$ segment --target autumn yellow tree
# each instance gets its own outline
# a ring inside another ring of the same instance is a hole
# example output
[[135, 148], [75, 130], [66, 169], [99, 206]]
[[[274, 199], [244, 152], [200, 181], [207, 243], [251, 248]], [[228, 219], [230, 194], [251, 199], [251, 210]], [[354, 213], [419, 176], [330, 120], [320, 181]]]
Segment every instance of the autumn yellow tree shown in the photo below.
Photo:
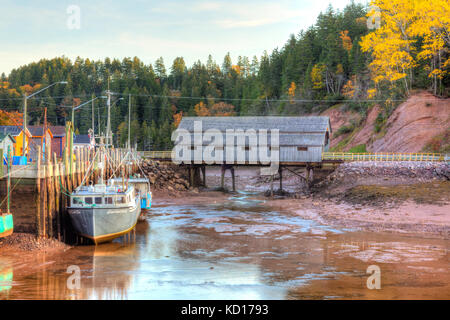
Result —
[[409, 27], [413, 21], [414, 13], [412, 3], [416, 0], [371, 0], [371, 10], [367, 13], [368, 17], [378, 15], [381, 20], [381, 26], [374, 31], [363, 37], [360, 44], [363, 52], [371, 52], [373, 59], [370, 65], [375, 85], [382, 81], [387, 81], [393, 84], [399, 80], [403, 80], [406, 92], [408, 92], [410, 87], [407, 77], [412, 81], [412, 68], [416, 65], [411, 51], [413, 40], [413, 36]]
[[[436, 93], [437, 84], [448, 71], [450, 64], [448, 56], [448, 50], [450, 42], [450, 2], [439, 0], [371, 0], [372, 10], [368, 13], [368, 17], [379, 15], [381, 26], [361, 39], [361, 47], [364, 52], [371, 52], [373, 60], [370, 66], [374, 81], [376, 85], [382, 81], [387, 81], [394, 85], [397, 81], [403, 81], [407, 94], [412, 85], [413, 77], [413, 70], [418, 64], [419, 60], [429, 61], [428, 73], [430, 77], [434, 79], [434, 88]], [[419, 38], [423, 41], [418, 42]]]
[[343, 96], [348, 97], [346, 98], [353, 99], [354, 97], [355, 91], [355, 87], [356, 77], [354, 74], [351, 79], [350, 78], [344, 86], [343, 85], [342, 92]]
[[183, 113], [181, 110], [179, 113], [175, 113], [173, 116], [174, 121], [174, 125], [176, 128], [180, 125], [179, 124], [181, 121], [183, 114]]
[[23, 123], [23, 113], [20, 113], [16, 111], [9, 112], [4, 110], [0, 110], [0, 125], [6, 125], [21, 126]]
[[423, 44], [421, 50], [417, 56], [419, 60], [429, 61], [429, 77], [433, 79], [433, 85], [434, 93], [437, 94], [438, 84], [441, 89], [443, 77], [449, 73], [450, 65], [450, 57], [449, 53], [450, 43], [450, 1], [434, 0], [427, 0], [425, 1], [416, 1], [413, 9], [416, 19], [411, 26], [411, 33], [415, 36], [423, 38]]
[[349, 35], [348, 34], [348, 30], [345, 30], [340, 32], [340, 37], [342, 41], [342, 45], [345, 50], [350, 52], [353, 46], [352, 41]]
[[22, 93], [29, 95], [33, 92], [37, 90], [41, 87], [41, 84], [35, 84], [34, 86], [27, 84], [19, 87]]
[[236, 108], [233, 105], [222, 102], [217, 102], [219, 103], [215, 103], [211, 108], [211, 112], [213, 116], [233, 116], [236, 114], [234, 109]]
[[311, 72], [311, 80], [313, 84], [313, 89], [320, 89], [324, 87], [323, 74], [326, 68], [325, 65], [321, 64], [315, 64]]
[[211, 113], [207, 107], [202, 100], [201, 102], [200, 102], [194, 106], [194, 110], [197, 116], [211, 116]]
[[293, 105], [295, 96], [296, 90], [296, 86], [295, 82], [291, 82], [290, 87], [288, 89], [288, 93], [291, 105], [292, 103]]

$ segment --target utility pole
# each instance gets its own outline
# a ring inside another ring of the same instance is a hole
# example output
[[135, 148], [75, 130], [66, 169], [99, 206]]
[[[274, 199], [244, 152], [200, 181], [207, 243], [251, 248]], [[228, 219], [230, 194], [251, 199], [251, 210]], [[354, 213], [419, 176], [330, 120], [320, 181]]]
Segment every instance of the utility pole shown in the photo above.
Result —
[[75, 128], [74, 127], [74, 113], [75, 109], [76, 105], [75, 107], [75, 103], [73, 100], [72, 105], [72, 114], [71, 118], [72, 126], [72, 130], [73, 132]]
[[94, 138], [95, 134], [95, 129], [94, 131], [95, 127], [94, 129], [95, 124], [94, 117], [95, 113], [94, 112], [94, 94], [92, 94], [92, 131], [93, 129], [92, 134]]
[[100, 108], [98, 108], [98, 135], [101, 135], [100, 120]]
[[44, 120], [43, 135], [41, 145], [41, 150], [44, 150], [45, 150], [45, 152], [43, 151], [43, 159], [47, 153], [46, 153], [46, 149], [48, 146], [46, 139], [47, 127], [47, 107], [45, 107], [44, 110]]
[[107, 119], [106, 138], [106, 143], [107, 147], [109, 143], [110, 128], [111, 124], [110, 123], [110, 117], [111, 101], [110, 82], [110, 78], [108, 74], [107, 93]]
[[131, 149], [130, 137], [131, 131], [130, 129], [131, 127], [130, 123], [131, 119], [131, 94], [129, 94], [129, 99], [128, 122], [128, 148]]
[[111, 94], [109, 90], [107, 92], [107, 120], [106, 139], [106, 145], [109, 145], [110, 143], [110, 135], [111, 125], [110, 120], [111, 102]]
[[23, 137], [22, 152], [22, 156], [25, 156], [26, 152], [26, 147], [27, 149], [26, 143], [26, 139], [27, 121], [27, 97], [25, 93], [24, 96], [24, 105], [23, 124]]
[[11, 150], [11, 146], [8, 146], [7, 157], [8, 160], [7, 165], [8, 178], [7, 181], [7, 190], [8, 194], [7, 201], [7, 212], [9, 215], [10, 211], [10, 204], [11, 186], [11, 163], [12, 159]]

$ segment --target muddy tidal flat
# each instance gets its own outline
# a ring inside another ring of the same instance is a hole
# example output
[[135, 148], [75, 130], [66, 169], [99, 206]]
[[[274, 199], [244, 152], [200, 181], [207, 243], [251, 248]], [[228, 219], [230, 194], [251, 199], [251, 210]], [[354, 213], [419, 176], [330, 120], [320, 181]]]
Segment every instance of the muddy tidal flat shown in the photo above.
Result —
[[[251, 192], [239, 192], [232, 194], [213, 192], [188, 193], [178, 197], [159, 195], [144, 221], [139, 223], [133, 232], [108, 244], [96, 246], [60, 247], [53, 250], [0, 249], [0, 299], [450, 299], [449, 254], [450, 240], [444, 237], [430, 238], [421, 234], [365, 231], [357, 227], [339, 225], [319, 219], [312, 200], [293, 204], [291, 200], [269, 200]], [[367, 267], [377, 265], [381, 272], [381, 286], [380, 290], [367, 288]], [[70, 265], [80, 269], [80, 287], [73, 289], [68, 285]]]

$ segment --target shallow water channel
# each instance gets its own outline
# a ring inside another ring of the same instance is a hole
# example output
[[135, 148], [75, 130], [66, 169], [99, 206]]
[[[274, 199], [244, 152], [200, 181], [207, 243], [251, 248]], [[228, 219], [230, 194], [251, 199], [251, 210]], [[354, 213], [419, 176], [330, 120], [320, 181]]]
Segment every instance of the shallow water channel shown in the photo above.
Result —
[[[304, 219], [292, 213], [273, 211], [262, 201], [250, 199], [248, 194], [241, 193], [222, 203], [195, 205], [157, 205], [152, 208], [144, 222], [140, 222], [133, 233], [108, 244], [76, 247], [56, 255], [38, 254], [32, 262], [6, 256], [0, 257], [0, 299], [387, 299], [450, 298], [449, 258], [448, 253], [450, 241], [398, 235], [365, 232], [335, 228]], [[377, 265], [381, 270], [380, 289], [367, 289], [367, 267]], [[81, 280], [79, 289], [68, 287], [67, 282], [74, 286], [76, 282], [66, 270], [70, 266], [79, 267]]]

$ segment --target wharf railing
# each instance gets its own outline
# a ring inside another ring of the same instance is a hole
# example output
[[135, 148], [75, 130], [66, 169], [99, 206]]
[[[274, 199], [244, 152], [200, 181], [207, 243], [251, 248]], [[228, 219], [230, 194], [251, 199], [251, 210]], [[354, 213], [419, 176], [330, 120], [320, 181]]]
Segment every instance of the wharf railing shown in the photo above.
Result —
[[331, 161], [411, 161], [436, 162], [449, 161], [448, 157], [443, 154], [437, 153], [360, 153], [338, 152], [323, 152], [322, 155], [322, 160]]
[[[450, 155], [447, 155], [439, 153], [361, 153], [339, 152], [324, 152], [322, 155], [322, 161], [398, 161], [411, 161], [434, 162], [441, 162], [445, 161], [450, 162]], [[173, 159], [173, 151], [140, 151], [139, 155], [144, 158], [148, 159], [163, 160], [169, 160]]]

